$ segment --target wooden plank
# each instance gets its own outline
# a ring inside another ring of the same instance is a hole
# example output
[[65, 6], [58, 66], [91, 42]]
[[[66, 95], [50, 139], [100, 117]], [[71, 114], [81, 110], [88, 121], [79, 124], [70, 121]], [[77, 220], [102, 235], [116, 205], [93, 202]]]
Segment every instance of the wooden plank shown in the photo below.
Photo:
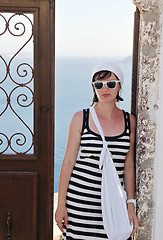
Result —
[[138, 67], [138, 63], [139, 39], [139, 34], [140, 18], [140, 14], [138, 8], [137, 8], [135, 13], [134, 28], [133, 45], [133, 50], [132, 67], [132, 80], [131, 103], [131, 113], [135, 115], [136, 115], [137, 111], [137, 81]]
[[7, 217], [10, 212], [10, 227], [9, 227], [12, 240], [37, 240], [37, 207], [38, 209], [37, 202], [37, 191], [38, 173], [10, 173], [0, 172], [0, 191], [1, 195], [0, 200], [0, 239], [7, 239], [7, 234], [9, 234], [7, 228]]

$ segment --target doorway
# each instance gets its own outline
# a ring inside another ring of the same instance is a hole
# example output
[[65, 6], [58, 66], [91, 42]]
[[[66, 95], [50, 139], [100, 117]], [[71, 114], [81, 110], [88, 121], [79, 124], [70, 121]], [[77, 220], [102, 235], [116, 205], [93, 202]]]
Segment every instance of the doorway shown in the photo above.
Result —
[[[124, 72], [125, 78], [124, 88], [121, 93], [124, 100], [120, 107], [131, 113], [131, 108], [132, 71], [133, 40], [134, 22], [134, 14], [136, 7], [130, 0], [122, 3], [122, 1], [114, 1], [114, 4], [104, 0], [100, 1], [94, 1], [89, 3], [85, 1], [63, 1], [56, 1], [56, 71], [55, 118], [55, 169], [55, 174], [54, 191], [57, 199], [58, 186], [60, 171], [66, 145], [68, 125], [74, 112], [81, 110], [90, 106], [93, 94], [91, 86], [91, 74], [95, 65], [103, 61], [114, 61], [121, 67]], [[56, 231], [56, 240], [58, 236], [57, 229]], [[114, 40], [112, 39], [112, 35], [115, 35]], [[136, 53], [135, 44], [134, 46], [135, 55]], [[134, 98], [132, 95], [132, 103]]]

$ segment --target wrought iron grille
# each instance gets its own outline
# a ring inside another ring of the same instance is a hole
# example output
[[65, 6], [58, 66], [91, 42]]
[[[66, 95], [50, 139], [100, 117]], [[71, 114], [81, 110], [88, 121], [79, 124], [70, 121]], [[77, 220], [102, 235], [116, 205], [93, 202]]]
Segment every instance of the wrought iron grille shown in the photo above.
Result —
[[34, 13], [8, 13], [0, 12], [0, 154], [33, 154], [34, 150], [34, 79], [34, 53], [34, 33], [33, 29], [34, 25]]

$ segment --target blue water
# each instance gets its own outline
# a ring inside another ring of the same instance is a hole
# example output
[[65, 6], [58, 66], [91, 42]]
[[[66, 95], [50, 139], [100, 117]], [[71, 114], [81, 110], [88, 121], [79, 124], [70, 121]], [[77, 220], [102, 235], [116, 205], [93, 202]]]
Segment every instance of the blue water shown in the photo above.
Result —
[[54, 179], [54, 192], [58, 192], [58, 187], [60, 171], [62, 162], [64, 155], [66, 145], [68, 128], [71, 119], [73, 114], [77, 111], [81, 110], [90, 106], [93, 93], [91, 83], [91, 74], [94, 66], [103, 61], [113, 61], [119, 65], [123, 71], [125, 79], [121, 96], [122, 96], [125, 101], [121, 103], [120, 107], [130, 112], [131, 86], [131, 74], [132, 68], [131, 61], [131, 57], [124, 59], [89, 59], [77, 57], [56, 57], [55, 95], [55, 153], [54, 160], [55, 158]]

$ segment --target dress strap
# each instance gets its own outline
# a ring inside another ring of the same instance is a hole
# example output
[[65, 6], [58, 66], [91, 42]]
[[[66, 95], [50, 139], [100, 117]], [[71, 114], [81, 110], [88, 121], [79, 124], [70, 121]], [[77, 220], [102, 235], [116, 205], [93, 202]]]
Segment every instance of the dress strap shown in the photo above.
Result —
[[131, 132], [130, 119], [130, 114], [127, 112], [125, 112], [125, 115], [126, 127], [129, 133], [129, 136]]
[[83, 109], [83, 123], [81, 135], [84, 133], [85, 129], [88, 130], [88, 126], [89, 112], [89, 108], [85, 109]]

